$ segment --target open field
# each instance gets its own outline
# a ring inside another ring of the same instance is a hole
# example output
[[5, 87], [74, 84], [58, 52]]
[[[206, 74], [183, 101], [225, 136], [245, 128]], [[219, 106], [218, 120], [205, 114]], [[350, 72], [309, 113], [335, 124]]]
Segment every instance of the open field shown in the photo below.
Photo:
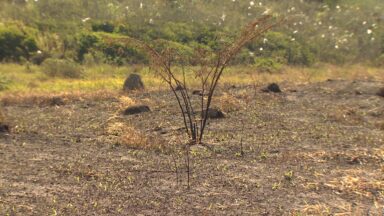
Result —
[[[93, 92], [99, 90], [105, 90], [112, 91], [121, 90], [124, 80], [129, 73], [139, 73], [142, 77], [147, 89], [157, 91], [166, 87], [159, 77], [154, 76], [153, 70], [147, 67], [141, 66], [119, 67], [108, 65], [82, 66], [83, 76], [81, 79], [66, 79], [48, 76], [44, 74], [41, 67], [32, 65], [27, 66], [15, 64], [0, 64], [1, 78], [5, 80], [4, 90], [0, 91], [0, 95], [19, 94], [39, 94], [54, 93]], [[258, 73], [254, 66], [236, 66], [228, 68], [222, 78], [221, 83], [231, 85], [247, 85], [260, 84], [271, 82], [287, 82], [297, 84], [303, 84], [313, 82], [320, 82], [329, 79], [364, 80], [369, 79], [371, 80], [384, 81], [383, 68], [368, 67], [364, 65], [340, 66], [326, 65], [322, 64], [315, 67], [284, 67], [280, 73]], [[193, 86], [197, 84], [191, 72], [191, 67], [187, 71], [187, 78]], [[181, 74], [180, 70], [176, 72]]]
[[[187, 189], [184, 152], [181, 146], [184, 140], [180, 116], [169, 91], [150, 87], [150, 91], [123, 94], [116, 91], [120, 84], [105, 91], [78, 93], [56, 94], [63, 100], [61, 104], [52, 103], [53, 94], [37, 91], [38, 95], [27, 93], [12, 94], [7, 90], [1, 97], [9, 121], [12, 125], [12, 134], [0, 136], [0, 215], [11, 215], [382, 215], [384, 211], [384, 98], [375, 94], [384, 84], [382, 71], [378, 70], [360, 77], [357, 72], [342, 80], [315, 81], [328, 79], [325, 75], [310, 81], [292, 76], [259, 75], [260, 83], [252, 82], [250, 78], [237, 82], [235, 86], [224, 84], [220, 86], [214, 105], [226, 112], [226, 118], [210, 121], [206, 142], [212, 149], [201, 146], [192, 146], [191, 155], [192, 174], [190, 190]], [[145, 104], [151, 106], [152, 112], [131, 116], [122, 116], [121, 111], [131, 104]], [[281, 82], [282, 94], [265, 93], [259, 90], [265, 86], [260, 82], [274, 80], [280, 81], [286, 79], [292, 82]], [[223, 83], [232, 83], [230, 74], [224, 77]], [[51, 83], [54, 87], [59, 80]], [[241, 145], [245, 153], [241, 155]]]

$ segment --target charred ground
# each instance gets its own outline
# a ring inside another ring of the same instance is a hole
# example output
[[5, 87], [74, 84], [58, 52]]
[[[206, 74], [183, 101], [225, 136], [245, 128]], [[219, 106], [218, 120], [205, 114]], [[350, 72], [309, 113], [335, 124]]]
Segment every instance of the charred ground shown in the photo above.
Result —
[[[10, 135], [0, 135], [0, 214], [21, 215], [135, 215], [292, 215], [305, 214], [326, 215], [338, 213], [380, 215], [384, 209], [384, 98], [376, 94], [384, 83], [371, 81], [352, 81], [330, 80], [325, 82], [302, 85], [280, 84], [284, 93], [266, 93], [262, 91], [264, 86], [221, 86], [214, 104], [225, 112], [226, 118], [210, 121], [206, 142], [212, 149], [196, 146], [191, 149], [192, 171], [191, 188], [187, 191], [183, 149], [179, 146], [184, 140], [180, 116], [170, 93], [163, 91], [139, 92], [126, 95], [115, 93], [107, 93], [91, 95], [59, 95], [61, 104], [54, 104], [50, 96], [38, 96], [21, 98], [3, 97], [2, 99], [12, 131]], [[128, 103], [150, 105], [151, 112], [129, 116], [121, 115]]]

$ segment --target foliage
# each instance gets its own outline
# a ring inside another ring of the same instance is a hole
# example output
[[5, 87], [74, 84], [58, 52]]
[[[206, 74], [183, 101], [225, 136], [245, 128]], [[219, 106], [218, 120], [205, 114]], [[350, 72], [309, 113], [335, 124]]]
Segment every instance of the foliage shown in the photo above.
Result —
[[92, 26], [92, 31], [96, 32], [100, 31], [103, 32], [110, 33], [114, 32], [115, 27], [112, 23], [108, 22], [105, 22], [101, 23], [93, 23]]
[[380, 67], [384, 67], [384, 54], [381, 55], [377, 58], [375, 59], [373, 63], [374, 63], [375, 66]]
[[11, 80], [7, 77], [4, 75], [0, 74], [0, 91], [2, 91], [7, 90], [11, 82]]
[[47, 59], [51, 57], [49, 53], [43, 52], [42, 52], [34, 54], [30, 59], [30, 62], [34, 63], [32, 64], [40, 65]]
[[277, 62], [292, 65], [300, 65], [311, 66], [315, 61], [314, 52], [304, 43], [300, 43], [294, 40], [287, 35], [283, 33], [279, 32], [269, 32], [262, 40], [250, 45], [249, 49], [254, 51], [260, 57], [265, 57], [273, 59]]
[[50, 59], [45, 60], [42, 66], [43, 66], [43, 72], [47, 75], [51, 77], [68, 78], [78, 78], [82, 77], [82, 70], [80, 66], [74, 62], [69, 60], [59, 59], [54, 59], [50, 58]]
[[98, 42], [100, 41], [99, 37], [95, 34], [86, 33], [82, 33], [77, 40], [78, 41], [77, 48], [77, 60], [80, 61], [80, 62], [84, 60], [84, 55], [88, 53], [92, 48], [97, 46]]
[[[171, 44], [177, 43], [190, 48], [201, 47], [217, 51], [221, 49], [224, 43], [232, 41], [236, 35], [238, 27], [263, 14], [282, 14], [290, 18], [290, 22], [265, 36], [268, 41], [263, 38], [251, 44], [241, 51], [231, 64], [254, 64], [253, 57], [248, 53], [254, 53], [254, 57], [271, 58], [282, 64], [311, 66], [317, 61], [336, 63], [364, 62], [378, 58], [384, 51], [384, 19], [382, 13], [384, 9], [384, 0], [316, 0], [236, 1], [204, 0], [184, 1], [170, 1], [156, 0], [152, 1], [124, 0], [113, 1], [97, 0], [93, 1], [63, 0], [15, 1], [0, 1], [0, 23], [13, 23], [11, 31], [33, 39], [23, 43], [26, 47], [20, 46], [11, 54], [7, 54], [6, 61], [20, 62], [23, 58], [28, 59], [33, 55], [34, 40], [39, 48], [49, 56], [71, 59], [80, 62], [84, 62], [84, 55], [96, 52], [103, 53], [104, 62], [116, 64], [147, 63], [148, 61], [143, 54], [129, 47], [122, 47], [118, 44], [104, 44], [98, 36], [102, 33], [108, 33], [117, 36], [129, 36], [147, 42], [161, 39]], [[35, 29], [33, 33], [27, 29]]]
[[0, 25], [0, 61], [13, 61], [18, 62], [23, 59], [29, 59], [33, 52], [37, 51], [37, 46], [35, 40], [30, 36], [22, 32], [16, 27], [6, 27]]
[[[88, 61], [91, 57], [99, 59], [96, 61], [102, 61], [103, 63], [116, 64], [114, 65], [133, 64], [146, 63], [147, 61], [145, 55], [134, 48], [121, 43], [115, 42], [110, 42], [112, 43], [105, 42], [102, 38], [104, 34], [92, 33], [83, 33], [79, 35], [77, 54], [77, 59], [80, 63], [84, 61], [84, 56], [88, 53]], [[106, 34], [113, 37], [114, 35]]]
[[269, 58], [257, 58], [256, 61], [255, 66], [256, 66], [258, 71], [263, 72], [273, 73], [278, 72], [281, 70], [282, 66], [281, 64], [277, 62], [273, 59]]

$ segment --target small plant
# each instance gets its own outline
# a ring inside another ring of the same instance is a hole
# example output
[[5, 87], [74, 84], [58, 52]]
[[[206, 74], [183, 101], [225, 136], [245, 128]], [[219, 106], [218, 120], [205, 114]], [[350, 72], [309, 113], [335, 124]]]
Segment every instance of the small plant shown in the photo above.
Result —
[[292, 181], [293, 179], [293, 171], [287, 171], [289, 172], [285, 172], [284, 177], [284, 179], [288, 181]]
[[272, 190], [277, 190], [281, 187], [281, 183], [279, 182], [277, 183], [273, 183], [272, 186]]
[[72, 61], [60, 59], [48, 59], [44, 61], [43, 66], [43, 72], [47, 75], [51, 77], [70, 78], [78, 78], [82, 77], [83, 72], [80, 66], [74, 62]]
[[269, 155], [268, 156], [268, 152], [264, 151], [260, 153], [260, 159], [262, 160], [266, 160], [267, 159]]
[[[242, 30], [240, 35], [231, 43], [224, 42], [223, 44], [218, 43], [217, 49], [205, 49], [200, 47], [195, 49], [192, 55], [188, 55], [182, 52], [170, 45], [158, 50], [153, 46], [139, 40], [127, 37], [121, 38], [105, 38], [110, 44], [116, 41], [123, 42], [134, 45], [138, 48], [146, 52], [150, 59], [151, 67], [155, 72], [171, 89], [176, 99], [182, 115], [186, 132], [189, 136], [190, 140], [189, 145], [202, 144], [208, 119], [208, 113], [210, 109], [216, 88], [224, 71], [231, 61], [242, 49], [246, 45], [252, 40], [261, 36], [266, 32], [283, 21], [282, 19], [276, 21], [272, 16], [267, 15], [250, 23]], [[197, 65], [198, 69], [192, 71], [195, 76], [200, 82], [201, 94], [197, 104], [192, 103], [191, 97], [186, 80], [185, 71], [185, 66], [192, 66]], [[182, 77], [178, 77], [176, 71], [177, 65], [182, 65]]]

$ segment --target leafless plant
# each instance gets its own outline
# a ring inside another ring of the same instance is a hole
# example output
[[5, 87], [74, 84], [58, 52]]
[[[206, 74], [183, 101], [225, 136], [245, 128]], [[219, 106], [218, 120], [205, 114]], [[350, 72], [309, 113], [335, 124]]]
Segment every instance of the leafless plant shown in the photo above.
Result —
[[[123, 42], [136, 47], [146, 52], [150, 59], [151, 67], [160, 78], [170, 87], [176, 99], [182, 115], [186, 131], [190, 138], [189, 145], [198, 144], [202, 144], [202, 142], [208, 119], [208, 113], [211, 106], [215, 90], [224, 71], [231, 61], [241, 50], [247, 43], [261, 36], [266, 32], [283, 21], [283, 19], [276, 19], [269, 15], [254, 20], [244, 27], [240, 34], [232, 43], [225, 45], [218, 51], [212, 51], [204, 49], [195, 49], [193, 56], [185, 56], [181, 54], [176, 49], [170, 48], [165, 48], [159, 51], [147, 43], [131, 38], [126, 37], [122, 38], [106, 38], [107, 41], [116, 41]], [[201, 91], [199, 101], [197, 105], [192, 103], [191, 96], [186, 81], [184, 67], [193, 64], [199, 66], [193, 73], [200, 83]], [[182, 66], [183, 75], [180, 79], [175, 71], [178, 65]], [[195, 109], [200, 111], [195, 113]]]

